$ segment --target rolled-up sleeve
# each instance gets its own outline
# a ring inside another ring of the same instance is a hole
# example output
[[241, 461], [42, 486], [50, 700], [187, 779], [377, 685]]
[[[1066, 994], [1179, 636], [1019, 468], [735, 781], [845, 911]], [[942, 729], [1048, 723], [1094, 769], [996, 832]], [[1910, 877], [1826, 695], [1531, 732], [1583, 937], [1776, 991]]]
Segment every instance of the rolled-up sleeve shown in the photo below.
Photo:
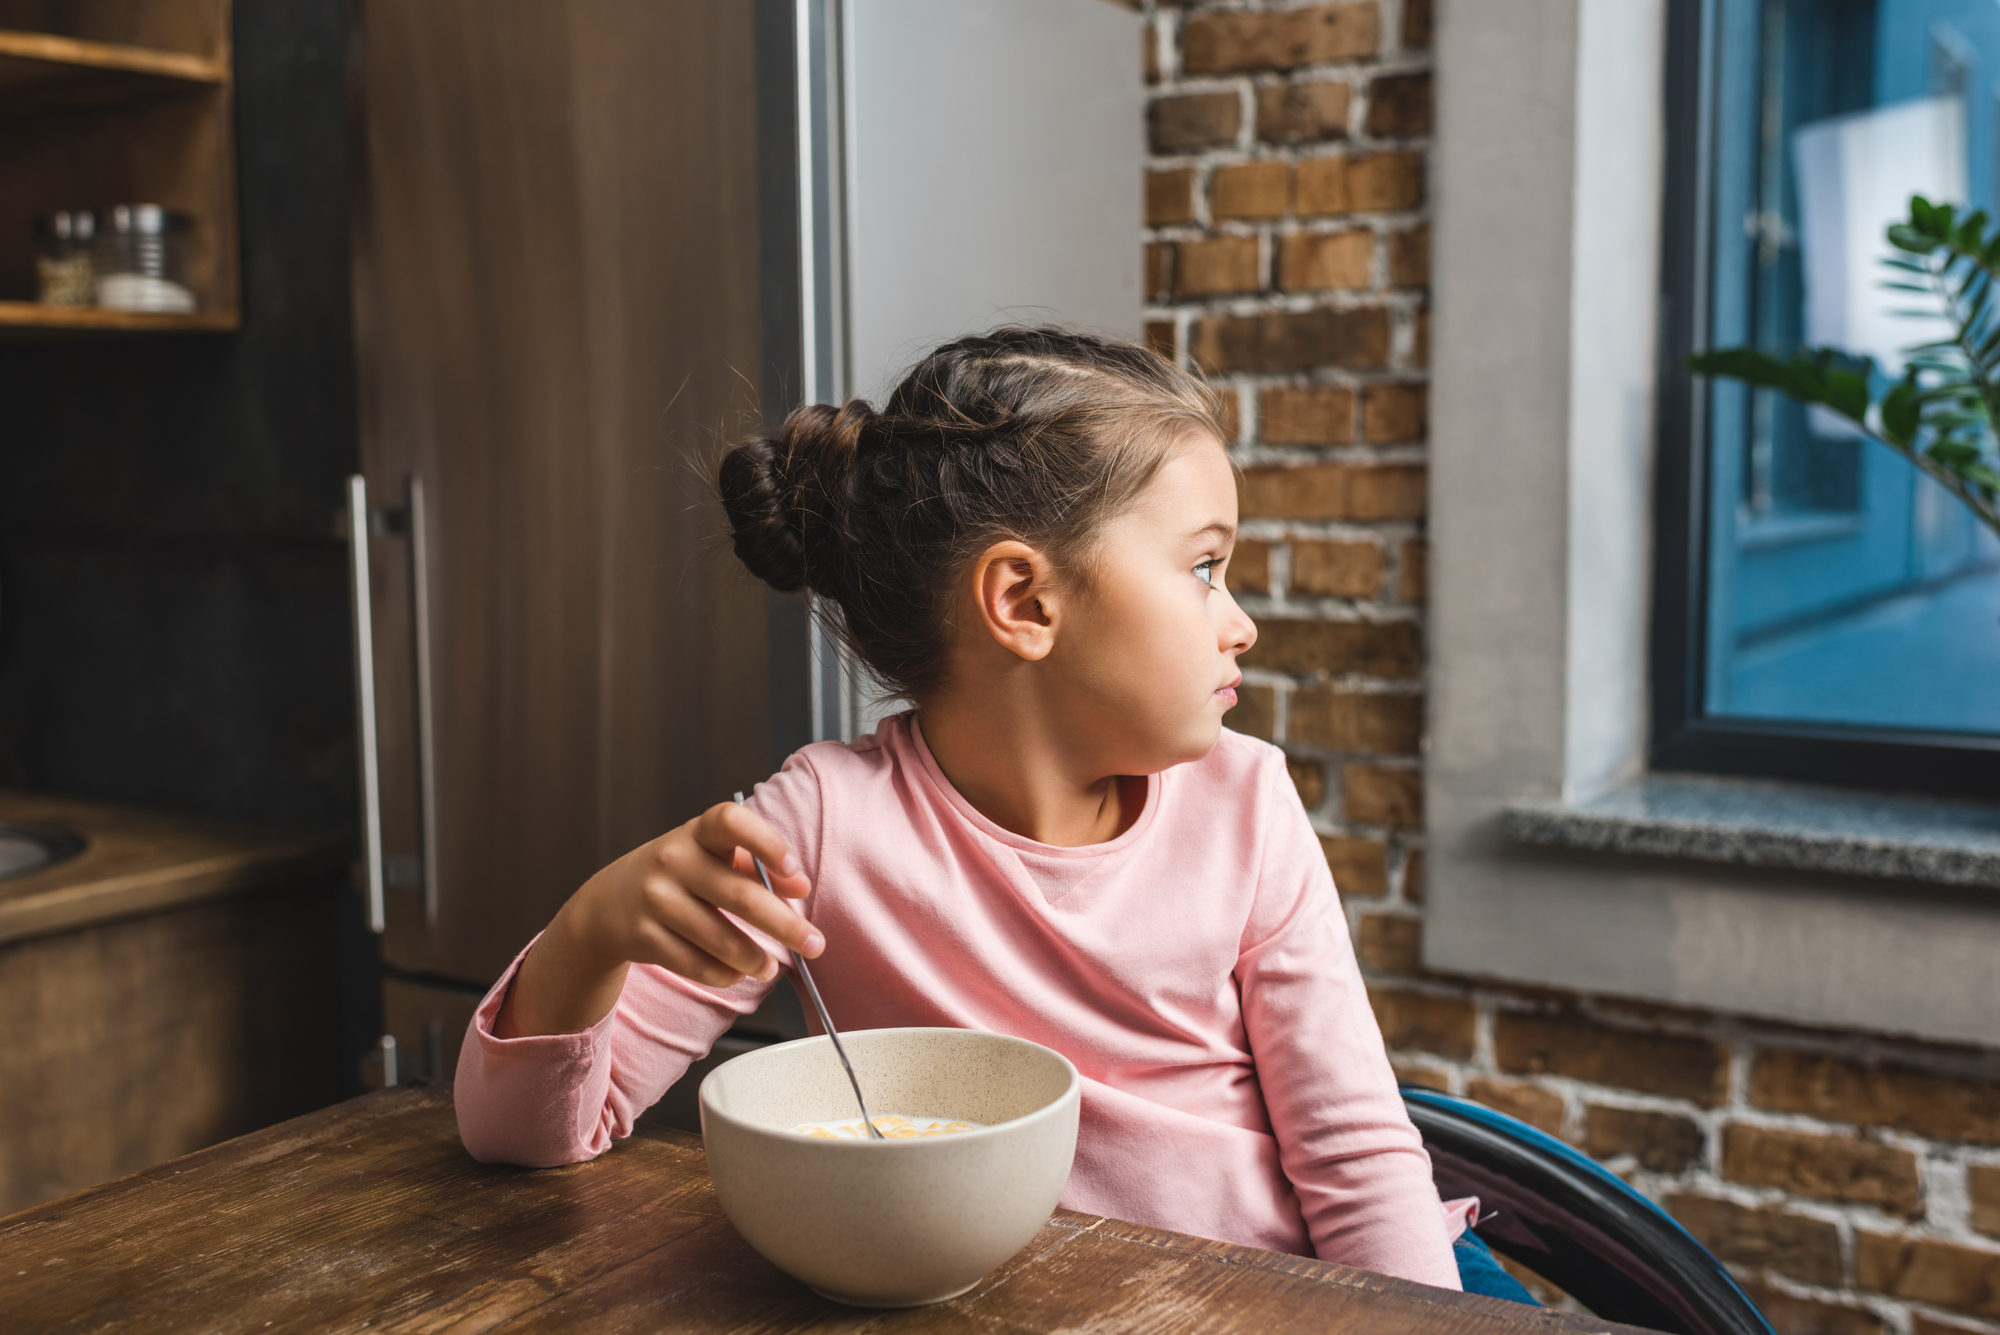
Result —
[[[756, 1010], [776, 983], [747, 979], [728, 989], [704, 987], [653, 964], [633, 964], [616, 1007], [598, 1023], [578, 1033], [503, 1039], [493, 1032], [499, 1011], [534, 942], [527, 944], [475, 1010], [458, 1060], [454, 1097], [461, 1138], [470, 1155], [484, 1162], [542, 1167], [591, 1159], [631, 1132], [637, 1118], [689, 1069], [737, 1019]], [[759, 786], [750, 805], [771, 822], [816, 880], [820, 805], [817, 781], [808, 764], [796, 756], [779, 775]], [[775, 941], [738, 922], [778, 960], [786, 957]]]

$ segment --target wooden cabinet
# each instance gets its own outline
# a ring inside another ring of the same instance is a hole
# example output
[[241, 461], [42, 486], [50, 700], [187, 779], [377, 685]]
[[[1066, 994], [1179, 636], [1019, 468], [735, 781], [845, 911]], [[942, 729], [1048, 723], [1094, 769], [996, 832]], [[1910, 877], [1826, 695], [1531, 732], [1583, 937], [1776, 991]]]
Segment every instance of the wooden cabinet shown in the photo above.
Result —
[[[0, 0], [0, 330], [229, 330], [238, 325], [238, 254], [231, 87], [230, 0]], [[159, 314], [37, 304], [32, 220], [56, 210], [105, 207], [117, 203], [151, 203], [186, 212], [194, 221], [188, 248], [188, 278], [199, 307], [191, 314]]]
[[0, 791], [0, 819], [63, 828], [82, 837], [85, 851], [68, 861], [0, 882], [0, 1205], [0, 1215], [119, 1176], [326, 1104], [339, 1096], [339, 989], [329, 948], [347, 872], [339, 847], [319, 837], [249, 824]]

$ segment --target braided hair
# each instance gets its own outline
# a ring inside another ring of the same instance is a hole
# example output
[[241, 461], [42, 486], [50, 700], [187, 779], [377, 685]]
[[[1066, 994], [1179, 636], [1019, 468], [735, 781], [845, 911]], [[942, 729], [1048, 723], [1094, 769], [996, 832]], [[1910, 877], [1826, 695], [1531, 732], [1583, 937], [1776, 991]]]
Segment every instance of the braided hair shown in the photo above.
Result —
[[917, 701], [943, 684], [949, 656], [949, 619], [958, 582], [970, 562], [995, 542], [1015, 538], [1047, 554], [1063, 577], [1086, 577], [1098, 531], [1133, 502], [1191, 431], [1220, 434], [1215, 396], [1201, 380], [1138, 345], [1050, 328], [1007, 327], [939, 347], [914, 367], [879, 412], [864, 401], [800, 407], [775, 433], [739, 443], [724, 456], [717, 480], [738, 556], [755, 575], [782, 592], [809, 588], [830, 625], [892, 693]]

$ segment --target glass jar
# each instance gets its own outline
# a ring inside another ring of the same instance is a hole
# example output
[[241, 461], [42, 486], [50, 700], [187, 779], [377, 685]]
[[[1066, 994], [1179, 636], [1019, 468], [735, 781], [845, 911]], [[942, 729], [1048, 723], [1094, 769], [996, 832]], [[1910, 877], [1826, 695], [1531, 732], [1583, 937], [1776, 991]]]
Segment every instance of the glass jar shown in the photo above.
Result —
[[94, 298], [92, 246], [96, 215], [87, 210], [57, 212], [35, 220], [35, 251], [39, 302], [54, 306], [89, 306]]
[[151, 204], [116, 205], [99, 216], [93, 252], [95, 299], [98, 307], [130, 311], [186, 313], [196, 310], [196, 301], [186, 279], [186, 255], [191, 223], [186, 214]]

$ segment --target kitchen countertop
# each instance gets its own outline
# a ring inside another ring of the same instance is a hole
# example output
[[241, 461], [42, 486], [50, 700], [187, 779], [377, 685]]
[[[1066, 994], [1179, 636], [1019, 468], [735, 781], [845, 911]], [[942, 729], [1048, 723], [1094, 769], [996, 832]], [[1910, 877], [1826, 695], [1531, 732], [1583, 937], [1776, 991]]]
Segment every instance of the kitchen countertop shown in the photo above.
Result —
[[337, 870], [342, 856], [338, 843], [321, 834], [210, 817], [170, 813], [0, 789], [0, 820], [64, 827], [84, 837], [88, 845], [78, 856], [23, 876], [0, 881], [0, 944], [262, 888], [298, 875]]
[[1257, 1332], [1314, 1329], [1365, 1335], [1589, 1335], [1636, 1328], [1418, 1285], [1368, 1272], [1060, 1210], [1024, 1249], [965, 1295], [928, 1307], [891, 1311], [848, 1308], [821, 1298], [756, 1255], [728, 1223], [711, 1188], [699, 1137], [645, 1126], [594, 1161], [539, 1171], [478, 1164], [460, 1147], [449, 1089], [410, 1085], [350, 1101], [0, 1220], [0, 1310], [34, 1330], [156, 1329], [454, 1331], [577, 1330], [971, 1332], [1178, 1330]]

